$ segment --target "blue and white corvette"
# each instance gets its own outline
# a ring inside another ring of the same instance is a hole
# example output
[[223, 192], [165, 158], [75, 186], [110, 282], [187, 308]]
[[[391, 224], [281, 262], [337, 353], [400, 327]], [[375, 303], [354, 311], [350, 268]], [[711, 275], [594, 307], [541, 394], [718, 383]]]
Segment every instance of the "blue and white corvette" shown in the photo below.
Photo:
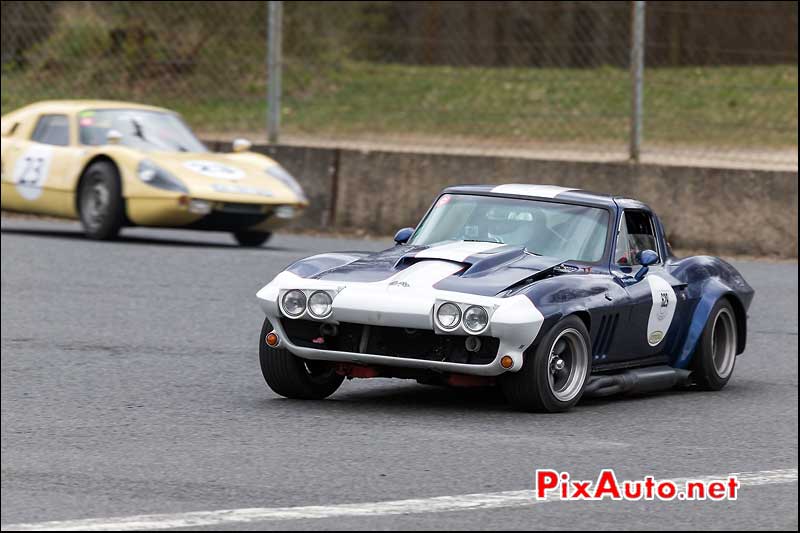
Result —
[[527, 410], [558, 412], [574, 406], [584, 394], [599, 396], [693, 385], [717, 391], [730, 380], [737, 355], [745, 349], [747, 313], [754, 291], [731, 265], [717, 258], [702, 256], [678, 259], [673, 256], [658, 217], [644, 204], [631, 199], [551, 186], [509, 184], [500, 186], [461, 186], [444, 189], [417, 227], [398, 230], [395, 247], [376, 253], [329, 253], [298, 260], [256, 294], [266, 315], [259, 342], [260, 364], [267, 384], [277, 393], [290, 398], [321, 399], [335, 392], [345, 377], [396, 377], [453, 385], [499, 385], [512, 405]]

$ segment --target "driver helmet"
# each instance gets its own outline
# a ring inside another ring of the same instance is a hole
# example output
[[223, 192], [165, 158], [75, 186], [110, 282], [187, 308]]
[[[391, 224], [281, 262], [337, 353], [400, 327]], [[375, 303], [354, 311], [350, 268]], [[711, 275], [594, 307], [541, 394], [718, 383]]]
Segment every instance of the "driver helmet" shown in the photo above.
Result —
[[523, 244], [530, 240], [533, 230], [542, 222], [542, 213], [535, 209], [530, 209], [522, 210], [510, 208], [494, 208], [487, 213], [488, 234], [504, 243], [515, 244]]

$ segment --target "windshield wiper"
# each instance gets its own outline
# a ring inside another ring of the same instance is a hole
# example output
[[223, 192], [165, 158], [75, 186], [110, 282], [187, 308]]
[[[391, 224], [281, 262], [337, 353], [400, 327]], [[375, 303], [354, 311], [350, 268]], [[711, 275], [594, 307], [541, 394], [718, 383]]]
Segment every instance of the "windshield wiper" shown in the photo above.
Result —
[[145, 135], [144, 136], [144, 131], [142, 125], [135, 119], [131, 119], [132, 124], [134, 129], [134, 136], [135, 136], [145, 142], [149, 142]]

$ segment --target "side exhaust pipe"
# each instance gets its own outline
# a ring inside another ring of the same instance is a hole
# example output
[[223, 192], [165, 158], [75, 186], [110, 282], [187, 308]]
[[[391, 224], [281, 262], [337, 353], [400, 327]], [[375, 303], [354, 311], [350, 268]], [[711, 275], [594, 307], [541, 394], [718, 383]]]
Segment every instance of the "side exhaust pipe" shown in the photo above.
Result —
[[584, 391], [584, 397], [602, 397], [620, 394], [630, 394], [660, 391], [670, 389], [676, 386], [686, 386], [690, 384], [691, 370], [678, 369], [667, 366], [656, 366], [626, 370], [615, 374], [592, 376]]

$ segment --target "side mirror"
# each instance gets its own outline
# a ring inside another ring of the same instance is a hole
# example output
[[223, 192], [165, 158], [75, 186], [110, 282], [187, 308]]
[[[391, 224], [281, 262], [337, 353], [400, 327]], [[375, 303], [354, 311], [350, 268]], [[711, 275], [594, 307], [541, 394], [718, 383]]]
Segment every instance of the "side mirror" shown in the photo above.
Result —
[[106, 143], [112, 145], [116, 145], [121, 142], [123, 137], [122, 133], [115, 129], [109, 129], [106, 134]]
[[407, 242], [415, 230], [415, 228], [408, 227], [398, 230], [394, 237], [394, 240], [397, 245], [404, 244]]
[[249, 140], [242, 138], [238, 138], [233, 141], [232, 146], [232, 151], [235, 153], [239, 153], [248, 151], [252, 148], [252, 144]]
[[660, 260], [657, 252], [648, 249], [640, 251], [637, 255], [637, 259], [641, 267], [634, 277], [637, 282], [642, 280], [649, 270], [649, 266], [655, 264]]

